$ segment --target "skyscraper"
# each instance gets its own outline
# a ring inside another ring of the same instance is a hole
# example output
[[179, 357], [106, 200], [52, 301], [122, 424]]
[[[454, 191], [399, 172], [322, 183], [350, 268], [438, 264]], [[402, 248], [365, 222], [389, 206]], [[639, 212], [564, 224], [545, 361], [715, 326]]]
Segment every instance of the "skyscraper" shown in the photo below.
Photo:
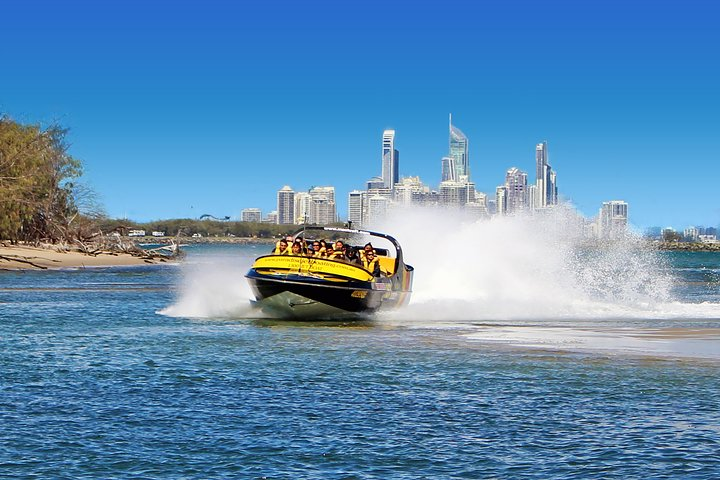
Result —
[[439, 196], [440, 204], [445, 205], [463, 206], [466, 204], [475, 200], [475, 187], [474, 183], [468, 182], [458, 182], [446, 181], [439, 184]]
[[352, 226], [358, 228], [362, 226], [364, 221], [364, 210], [366, 194], [364, 191], [354, 190], [348, 193], [348, 222], [352, 222]]
[[294, 208], [295, 212], [295, 224], [303, 224], [310, 223], [310, 213], [311, 209], [312, 199], [311, 195], [307, 192], [297, 192], [295, 195], [295, 204]]
[[468, 139], [461, 130], [452, 125], [452, 116], [450, 113], [449, 132], [449, 156], [454, 159], [455, 169], [455, 181], [462, 181], [464, 176], [465, 180], [470, 177], [468, 146]]
[[496, 206], [496, 215], [502, 216], [507, 214], [507, 188], [504, 186], [497, 186], [496, 189], [496, 196], [495, 200]]
[[536, 193], [537, 197], [535, 203], [537, 209], [557, 204], [557, 195], [556, 176], [548, 162], [548, 155], [547, 142], [545, 141], [536, 145], [536, 184], [537, 188]]
[[441, 182], [450, 181], [457, 181], [457, 173], [455, 163], [455, 158], [448, 156], [442, 158], [441, 173]]
[[367, 223], [371, 226], [376, 224], [384, 219], [388, 211], [391, 200], [389, 198], [379, 195], [373, 195], [368, 197], [367, 214]]
[[312, 199], [311, 208], [309, 214], [310, 223], [325, 225], [337, 222], [337, 216], [335, 198], [335, 188], [331, 186], [325, 187], [313, 187], [308, 192]]
[[287, 185], [277, 192], [277, 224], [294, 224], [294, 219], [295, 207], [294, 203], [295, 193], [292, 188]]
[[386, 130], [383, 132], [382, 143], [382, 178], [384, 187], [392, 190], [394, 184], [398, 182], [399, 178], [399, 153], [394, 144], [395, 138], [395, 130]]
[[506, 172], [506, 181], [505, 185], [506, 189], [506, 213], [512, 213], [526, 209], [528, 204], [527, 173], [513, 167]]

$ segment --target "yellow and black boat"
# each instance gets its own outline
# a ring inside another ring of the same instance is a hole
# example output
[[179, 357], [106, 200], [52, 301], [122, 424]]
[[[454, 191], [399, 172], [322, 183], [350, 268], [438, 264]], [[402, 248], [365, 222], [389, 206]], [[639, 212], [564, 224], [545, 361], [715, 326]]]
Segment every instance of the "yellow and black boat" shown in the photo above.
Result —
[[374, 275], [361, 265], [346, 261], [305, 255], [279, 254], [269, 254], [258, 257], [246, 275], [256, 299], [253, 304], [268, 314], [276, 317], [306, 319], [323, 319], [370, 314], [381, 310], [397, 308], [406, 305], [410, 299], [414, 268], [404, 262], [402, 248], [395, 238], [383, 233], [343, 228], [323, 227], [306, 227], [293, 235], [293, 242], [297, 239], [310, 244], [320, 236], [342, 234], [352, 241], [364, 238], [384, 239], [390, 248], [375, 248], [381, 272]]

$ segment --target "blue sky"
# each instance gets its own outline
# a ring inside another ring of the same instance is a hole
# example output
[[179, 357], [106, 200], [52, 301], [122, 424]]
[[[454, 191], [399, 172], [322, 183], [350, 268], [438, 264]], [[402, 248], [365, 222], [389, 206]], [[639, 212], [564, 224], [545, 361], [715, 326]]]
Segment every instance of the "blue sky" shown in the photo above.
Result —
[[595, 215], [602, 201], [621, 199], [630, 203], [631, 223], [638, 226], [720, 225], [720, 31], [715, 24], [720, 8], [714, 1], [436, 1], [432, 2], [272, 1], [31, 1], [3, 2], [3, 27], [0, 31], [0, 110], [21, 122], [58, 122], [70, 128], [71, 153], [85, 162], [85, 181], [97, 191], [109, 214], [139, 220], [210, 215], [237, 217], [242, 208], [274, 209], [276, 191], [287, 183], [297, 191], [316, 185], [336, 186], [341, 216], [346, 216], [346, 194], [380, 172], [381, 132], [394, 127], [402, 175], [418, 175], [433, 187], [439, 182], [440, 158], [447, 153], [447, 113], [469, 138], [472, 177], [481, 191], [492, 193], [510, 167], [517, 166], [534, 179], [534, 145], [547, 139], [551, 164], [557, 172], [560, 193], [588, 216]]

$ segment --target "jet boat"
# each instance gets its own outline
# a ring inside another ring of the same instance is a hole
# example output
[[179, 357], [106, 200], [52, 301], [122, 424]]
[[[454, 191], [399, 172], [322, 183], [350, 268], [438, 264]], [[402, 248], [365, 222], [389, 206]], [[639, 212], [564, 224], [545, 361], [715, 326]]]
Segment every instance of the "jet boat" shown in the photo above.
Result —
[[364, 316], [382, 310], [398, 308], [407, 304], [410, 299], [414, 268], [404, 262], [402, 248], [396, 239], [387, 234], [356, 229], [308, 226], [293, 235], [293, 240], [300, 238], [309, 244], [323, 236], [341, 235], [348, 239], [345, 243], [353, 246], [353, 242], [362, 239], [379, 239], [372, 244], [385, 245], [391, 248], [374, 248], [382, 274], [376, 276], [358, 264], [346, 261], [312, 256], [281, 254], [269, 254], [258, 257], [246, 275], [256, 299], [252, 304], [267, 314], [274, 317], [304, 319], [308, 320]]

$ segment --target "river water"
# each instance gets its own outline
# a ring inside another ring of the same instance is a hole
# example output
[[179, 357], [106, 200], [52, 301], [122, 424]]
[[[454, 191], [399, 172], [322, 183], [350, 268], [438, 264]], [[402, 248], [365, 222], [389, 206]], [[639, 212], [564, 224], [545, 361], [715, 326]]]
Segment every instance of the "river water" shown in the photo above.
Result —
[[572, 256], [531, 262], [538, 252], [527, 248], [506, 258], [496, 253], [442, 260], [410, 244], [405, 251], [410, 264], [416, 256], [415, 294], [409, 308], [355, 323], [292, 323], [260, 317], [247, 306], [250, 293], [243, 276], [251, 260], [268, 246], [191, 246], [184, 265], [32, 272], [0, 272], [0, 478], [217, 478], [322, 479], [619, 478], [719, 478], [720, 469], [720, 253], [633, 253], [574, 251]]

